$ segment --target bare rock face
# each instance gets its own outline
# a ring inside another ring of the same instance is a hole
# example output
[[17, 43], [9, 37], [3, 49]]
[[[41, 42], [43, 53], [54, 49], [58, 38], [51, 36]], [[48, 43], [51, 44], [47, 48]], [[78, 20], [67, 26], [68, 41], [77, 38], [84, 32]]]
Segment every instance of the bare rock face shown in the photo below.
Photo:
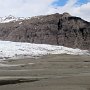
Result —
[[33, 17], [30, 19], [20, 21], [5, 23], [1, 23], [0, 26], [0, 39], [3, 40], [17, 41], [22, 42], [26, 42], [35, 43], [46, 44], [61, 45], [74, 48], [86, 49], [90, 50], [90, 22], [85, 21], [78, 17], [71, 16], [71, 15], [67, 13], [59, 14], [58, 13], [54, 14], [45, 16], [41, 16]]

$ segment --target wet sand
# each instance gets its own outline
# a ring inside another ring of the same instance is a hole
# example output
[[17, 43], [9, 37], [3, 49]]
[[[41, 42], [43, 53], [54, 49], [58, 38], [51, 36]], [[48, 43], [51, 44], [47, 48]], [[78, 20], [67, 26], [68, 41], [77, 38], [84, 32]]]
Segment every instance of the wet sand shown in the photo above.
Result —
[[36, 59], [27, 59], [9, 60], [5, 60], [5, 61], [0, 63], [0, 90], [90, 90], [90, 56], [82, 56], [64, 55], [47, 55], [49, 56], [44, 56], [40, 58]]

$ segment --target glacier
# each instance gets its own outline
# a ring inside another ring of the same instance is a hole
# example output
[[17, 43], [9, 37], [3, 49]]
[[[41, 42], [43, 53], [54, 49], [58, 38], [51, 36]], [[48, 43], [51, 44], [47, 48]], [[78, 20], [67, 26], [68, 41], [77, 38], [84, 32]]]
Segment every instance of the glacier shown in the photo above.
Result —
[[9, 58], [13, 59], [16, 58], [20, 58], [29, 57], [27, 56], [32, 57], [37, 57], [50, 54], [63, 54], [78, 55], [90, 55], [89, 51], [87, 50], [83, 50], [70, 48], [62, 46], [51, 45], [45, 44], [36, 44], [32, 43], [18, 42], [4, 41], [0, 41], [0, 59], [11, 59]]

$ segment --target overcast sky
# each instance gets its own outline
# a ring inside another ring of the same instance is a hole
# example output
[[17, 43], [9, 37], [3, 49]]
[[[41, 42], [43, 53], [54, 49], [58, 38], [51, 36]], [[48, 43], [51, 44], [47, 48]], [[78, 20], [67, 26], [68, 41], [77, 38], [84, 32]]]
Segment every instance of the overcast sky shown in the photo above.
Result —
[[90, 21], [90, 0], [0, 0], [0, 17], [11, 15], [17, 16], [20, 17], [28, 17], [40, 15], [43, 15], [55, 13], [60, 13], [67, 12], [71, 14], [71, 15], [78, 16], [88, 21]]

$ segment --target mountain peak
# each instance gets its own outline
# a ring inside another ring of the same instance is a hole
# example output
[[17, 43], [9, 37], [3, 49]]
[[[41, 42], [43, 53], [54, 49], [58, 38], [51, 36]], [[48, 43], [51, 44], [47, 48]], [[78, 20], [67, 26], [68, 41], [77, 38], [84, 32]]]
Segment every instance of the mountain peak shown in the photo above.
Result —
[[69, 13], [65, 12], [63, 14], [64, 17], [70, 17], [71, 15]]
[[15, 19], [17, 18], [12, 15], [8, 15], [10, 16], [5, 16], [6, 19]]

